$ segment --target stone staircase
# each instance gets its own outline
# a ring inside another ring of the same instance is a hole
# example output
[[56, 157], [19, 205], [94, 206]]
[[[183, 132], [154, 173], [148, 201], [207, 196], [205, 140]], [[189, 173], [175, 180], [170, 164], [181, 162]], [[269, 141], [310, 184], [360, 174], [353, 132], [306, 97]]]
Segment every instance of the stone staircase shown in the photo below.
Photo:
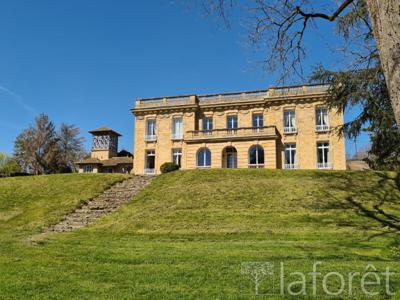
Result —
[[63, 220], [56, 224], [49, 227], [44, 233], [59, 232], [67, 232], [75, 230], [91, 224], [97, 219], [103, 216], [111, 213], [129, 201], [141, 190], [150, 183], [154, 177], [144, 176], [135, 176], [124, 181], [117, 183], [95, 198], [84, 204], [79, 208], [65, 216]]

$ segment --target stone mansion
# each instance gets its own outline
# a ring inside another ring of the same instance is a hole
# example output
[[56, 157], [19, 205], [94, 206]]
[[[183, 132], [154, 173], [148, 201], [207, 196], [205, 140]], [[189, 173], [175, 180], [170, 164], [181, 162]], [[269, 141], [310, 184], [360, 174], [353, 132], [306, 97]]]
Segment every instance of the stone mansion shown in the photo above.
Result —
[[346, 170], [345, 145], [343, 137], [338, 137], [335, 128], [344, 122], [342, 112], [330, 110], [323, 104], [328, 91], [325, 85], [303, 85], [299, 86], [282, 87], [256, 91], [202, 95], [189, 95], [141, 99], [137, 99], [135, 107], [131, 110], [135, 116], [134, 174], [158, 174], [162, 163], [174, 161], [183, 169], [210, 168], [258, 168], [281, 169], [329, 169]]

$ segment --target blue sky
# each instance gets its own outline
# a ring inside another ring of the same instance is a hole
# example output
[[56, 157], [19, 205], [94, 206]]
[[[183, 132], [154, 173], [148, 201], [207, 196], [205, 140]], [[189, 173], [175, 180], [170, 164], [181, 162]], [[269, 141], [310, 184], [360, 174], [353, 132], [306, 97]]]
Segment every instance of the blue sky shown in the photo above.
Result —
[[[133, 106], [135, 98], [181, 94], [196, 94], [261, 89], [274, 85], [276, 76], [263, 71], [260, 61], [262, 55], [247, 45], [246, 30], [239, 22], [233, 24], [230, 30], [215, 18], [206, 18], [200, 9], [184, 5], [181, 1], [81, 0], [3, 0], [0, 6], [0, 151], [12, 153], [15, 138], [21, 130], [29, 125], [37, 114], [44, 112], [58, 125], [62, 122], [77, 124], [86, 140], [86, 149], [90, 149], [90, 136], [88, 130], [107, 125], [124, 134], [120, 141], [120, 148], [133, 149], [133, 117], [129, 110]], [[336, 66], [340, 60], [331, 53], [338, 41], [332, 33], [332, 24], [320, 23], [317, 35], [309, 33], [305, 38], [310, 50], [308, 58], [305, 62], [305, 70], [309, 71], [317, 62], [329, 66]], [[354, 142], [347, 142], [347, 152], [354, 153]], [[359, 147], [367, 142], [368, 138], [364, 135], [358, 141]], [[348, 120], [354, 116], [356, 110], [344, 116]]]

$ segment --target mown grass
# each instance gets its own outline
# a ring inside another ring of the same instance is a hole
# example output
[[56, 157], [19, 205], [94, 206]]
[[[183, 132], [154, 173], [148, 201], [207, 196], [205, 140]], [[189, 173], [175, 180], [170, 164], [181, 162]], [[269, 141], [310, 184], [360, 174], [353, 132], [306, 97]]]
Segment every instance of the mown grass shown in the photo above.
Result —
[[[319, 272], [337, 271], [346, 274], [352, 271], [364, 272], [367, 265], [371, 264], [380, 272], [388, 266], [394, 271], [400, 272], [400, 243], [396, 228], [400, 214], [400, 193], [395, 173], [244, 170], [198, 170], [176, 172], [158, 177], [132, 201], [115, 213], [102, 219], [92, 226], [72, 233], [52, 235], [37, 245], [25, 242], [44, 226], [60, 218], [80, 201], [92, 197], [117, 177], [66, 175], [0, 180], [0, 291], [4, 298], [71, 299], [254, 299], [252, 284], [247, 277], [241, 274], [241, 263], [250, 261], [275, 263], [274, 272], [278, 274], [280, 262], [284, 262], [288, 279], [299, 280], [288, 273], [295, 271], [311, 272], [314, 261], [320, 261]], [[355, 279], [353, 290], [354, 298], [366, 298]], [[260, 299], [281, 298], [279, 278], [275, 278], [275, 295]], [[373, 298], [388, 298], [384, 286], [369, 289], [380, 293]], [[391, 288], [397, 290], [400, 286], [400, 278], [392, 275]], [[307, 294], [292, 298], [310, 298], [311, 277], [307, 277]], [[317, 292], [318, 298], [324, 296], [320, 277]], [[348, 297], [348, 286], [337, 298]], [[332, 291], [339, 287], [333, 280], [329, 285]], [[266, 280], [262, 291], [269, 291], [270, 286]], [[287, 292], [283, 298], [290, 298]]]

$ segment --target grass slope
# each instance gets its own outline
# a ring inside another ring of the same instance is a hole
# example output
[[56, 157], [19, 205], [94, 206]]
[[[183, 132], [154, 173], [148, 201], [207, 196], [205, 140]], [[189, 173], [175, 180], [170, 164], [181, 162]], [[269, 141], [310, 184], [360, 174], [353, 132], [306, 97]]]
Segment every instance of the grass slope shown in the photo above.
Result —
[[[346, 274], [351, 271], [363, 272], [367, 264], [372, 264], [382, 272], [387, 265], [394, 271], [400, 271], [399, 239], [393, 228], [400, 213], [400, 192], [393, 173], [244, 170], [196, 170], [176, 172], [158, 177], [131, 202], [115, 213], [104, 218], [91, 227], [71, 233], [54, 235], [38, 245], [29, 245], [25, 241], [42, 226], [52, 222], [74, 207], [82, 199], [89, 198], [118, 177], [103, 175], [65, 175], [10, 179], [0, 179], [0, 290], [5, 298], [123, 299], [252, 299], [253, 287], [247, 277], [241, 275], [241, 263], [246, 261], [273, 262], [276, 268], [283, 261], [288, 274], [293, 271], [311, 272], [313, 261], [321, 261], [320, 272], [338, 271]], [[400, 288], [398, 277], [392, 277], [392, 288]], [[371, 289], [380, 293], [376, 298], [384, 298], [384, 287]], [[355, 280], [353, 294], [362, 293]], [[339, 286], [333, 280], [328, 286], [333, 290]], [[322, 296], [320, 279], [317, 293]], [[277, 281], [275, 287], [278, 292], [281, 285]], [[281, 299], [276, 295], [268, 298]], [[345, 291], [340, 298], [349, 294]], [[307, 285], [312, 280], [307, 277]]]
[[65, 214], [71, 211], [84, 201], [89, 200], [116, 182], [127, 177], [123, 175], [115, 175], [103, 174], [101, 175], [89, 174], [78, 175], [74, 174], [67, 174], [63, 175], [56, 175], [4, 178], [0, 178], [0, 222], [1, 234], [7, 233], [17, 234], [31, 234], [35, 232], [39, 232], [42, 228], [61, 219]]

